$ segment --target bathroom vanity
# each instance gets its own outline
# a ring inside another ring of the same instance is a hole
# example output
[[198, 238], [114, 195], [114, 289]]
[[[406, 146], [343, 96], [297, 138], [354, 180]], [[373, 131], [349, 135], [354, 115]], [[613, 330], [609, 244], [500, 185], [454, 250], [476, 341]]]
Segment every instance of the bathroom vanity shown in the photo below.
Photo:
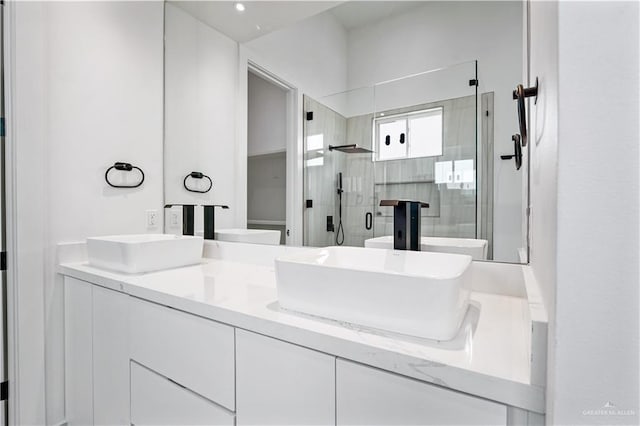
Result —
[[287, 311], [279, 308], [273, 259], [311, 249], [222, 242], [205, 242], [205, 258], [197, 265], [132, 276], [96, 268], [87, 264], [83, 244], [59, 246], [59, 272], [64, 278], [65, 317], [66, 407], [68, 424], [219, 424], [224, 425], [283, 424], [369, 425], [374, 424], [485, 424], [516, 425], [544, 423], [544, 386], [546, 347], [546, 316], [527, 266], [478, 262], [472, 263], [473, 285], [470, 308], [454, 340], [441, 342], [402, 335]]

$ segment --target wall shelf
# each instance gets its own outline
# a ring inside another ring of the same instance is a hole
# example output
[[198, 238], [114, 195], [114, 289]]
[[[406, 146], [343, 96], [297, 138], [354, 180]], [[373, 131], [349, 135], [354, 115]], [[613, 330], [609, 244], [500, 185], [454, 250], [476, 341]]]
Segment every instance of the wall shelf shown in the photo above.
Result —
[[248, 219], [247, 222], [248, 225], [253, 225], [274, 226], [286, 226], [286, 221], [284, 220], [268, 220], [252, 219]]

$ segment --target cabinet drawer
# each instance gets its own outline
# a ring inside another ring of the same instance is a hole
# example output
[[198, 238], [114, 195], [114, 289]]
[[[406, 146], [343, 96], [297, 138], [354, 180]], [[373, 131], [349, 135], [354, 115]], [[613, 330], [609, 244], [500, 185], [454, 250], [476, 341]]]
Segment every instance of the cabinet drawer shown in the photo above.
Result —
[[151, 425], [234, 425], [234, 415], [204, 398], [152, 371], [134, 362], [131, 362], [131, 423], [136, 426]]
[[338, 360], [336, 366], [337, 425], [344, 425], [505, 425], [507, 420], [506, 406], [446, 389], [394, 374], [385, 372], [348, 361]]
[[233, 328], [219, 323], [162, 306], [136, 299], [131, 297], [130, 302], [131, 358], [164, 376], [235, 412], [235, 389], [234, 332]]

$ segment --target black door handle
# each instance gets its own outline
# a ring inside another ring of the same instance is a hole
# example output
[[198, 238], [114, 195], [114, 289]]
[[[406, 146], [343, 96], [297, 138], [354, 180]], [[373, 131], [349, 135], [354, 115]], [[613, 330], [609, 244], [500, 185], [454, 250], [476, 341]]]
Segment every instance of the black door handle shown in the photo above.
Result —
[[366, 230], [370, 230], [372, 229], [372, 225], [373, 217], [371, 212], [367, 212], [365, 215], [365, 226]]

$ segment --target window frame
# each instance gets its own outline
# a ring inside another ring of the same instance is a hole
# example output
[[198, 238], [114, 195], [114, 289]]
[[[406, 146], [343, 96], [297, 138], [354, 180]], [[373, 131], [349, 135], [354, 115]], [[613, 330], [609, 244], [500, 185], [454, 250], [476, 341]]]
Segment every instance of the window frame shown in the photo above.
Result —
[[[445, 110], [444, 105], [437, 106], [388, 115], [379, 115], [373, 119], [373, 135], [374, 141], [373, 145], [376, 149], [372, 156], [374, 162], [391, 161], [424, 158], [436, 158], [444, 155], [444, 130]], [[410, 120], [420, 116], [426, 116], [430, 113], [437, 110], [441, 110], [441, 132], [440, 155], [430, 155], [410, 156], [411, 137]], [[406, 152], [405, 156], [392, 158], [383, 159], [379, 158], [381, 141], [380, 134], [380, 125], [383, 124], [398, 121], [399, 118], [405, 120], [406, 136]]]

